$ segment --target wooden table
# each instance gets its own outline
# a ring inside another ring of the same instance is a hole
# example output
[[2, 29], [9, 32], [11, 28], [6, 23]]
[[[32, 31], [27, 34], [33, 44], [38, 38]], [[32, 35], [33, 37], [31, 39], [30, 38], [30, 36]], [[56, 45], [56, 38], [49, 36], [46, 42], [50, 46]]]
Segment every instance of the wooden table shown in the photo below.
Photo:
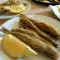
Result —
[[[31, 11], [28, 13], [26, 14], [35, 14], [47, 16], [51, 17], [57, 20], [59, 20], [54, 14], [51, 9], [51, 8], [48, 7], [50, 6], [47, 6], [39, 4], [36, 3], [31, 0], [26, 0], [31, 4], [32, 8], [31, 6]], [[1, 20], [0, 18], [0, 24], [2, 24], [8, 20]]]

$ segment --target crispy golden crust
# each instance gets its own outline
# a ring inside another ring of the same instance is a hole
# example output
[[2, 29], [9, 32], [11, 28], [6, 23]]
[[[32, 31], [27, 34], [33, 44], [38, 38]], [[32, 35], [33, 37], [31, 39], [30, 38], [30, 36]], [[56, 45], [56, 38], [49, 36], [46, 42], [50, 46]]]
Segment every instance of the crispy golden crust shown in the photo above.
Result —
[[13, 5], [20, 4], [20, 0], [10, 0], [6, 2], [2, 5]]
[[[57, 52], [56, 52], [54, 47], [53, 46], [46, 43], [40, 40], [38, 40], [35, 38], [33, 38], [26, 34], [20, 33], [20, 34], [19, 38], [24, 42], [30, 46], [30, 47], [39, 52], [45, 53], [46, 54], [50, 57], [55, 60], [57, 60], [58, 56]], [[24, 37], [24, 38], [23, 39], [23, 37]]]
[[35, 32], [32, 30], [30, 30], [22, 28], [16, 28], [18, 29], [13, 29], [10, 31], [18, 33], [19, 31], [19, 33], [23, 33], [28, 35], [34, 38], [38, 38], [39, 40], [43, 40], [42, 41], [47, 43], [50, 44], [48, 41], [41, 37]]
[[57, 44], [56, 43], [51, 36], [47, 34], [41, 30], [36, 27], [30, 20], [26, 19], [20, 19], [20, 22], [25, 26], [33, 30], [40, 36], [44, 38], [50, 42], [56, 47], [57, 47]]
[[[42, 30], [48, 34], [49, 34], [55, 38], [58, 39], [59, 38], [59, 34], [58, 34], [57, 30], [50, 25], [46, 23], [42, 22], [37, 22], [36, 20], [36, 23], [34, 23], [38, 28]], [[31, 19], [31, 21], [32, 21], [32, 20]]]
[[28, 19], [35, 25], [40, 29], [49, 34], [55, 38], [57, 38], [58, 40], [59, 36], [59, 35], [56, 29], [50, 25], [44, 22], [39, 22], [36, 20], [32, 20], [34, 19], [29, 18], [26, 16], [22, 14], [20, 16], [25, 19]]
[[33, 36], [37, 38], [41, 37], [40, 36], [32, 30], [30, 30], [22, 28], [16, 28], [18, 29], [13, 29], [10, 31], [14, 32], [18, 32], [21, 33], [19, 32], [32, 36], [33, 38]]
[[45, 43], [45, 42], [40, 41], [42, 40], [38, 40], [35, 38], [33, 38], [26, 34], [21, 33], [17, 33], [13, 32], [15, 33], [11, 32], [11, 34], [13, 34], [15, 36], [20, 39], [27, 44], [33, 49], [39, 52], [41, 52], [47, 54], [47, 56], [48, 56], [53, 59], [56, 60], [57, 60], [58, 56], [57, 52], [56, 52], [54, 47]]
[[57, 51], [56, 53], [56, 49], [50, 44], [46, 44], [48, 43], [41, 41], [43, 40], [38, 40], [40, 39], [32, 37], [29, 35], [24, 33], [14, 32], [7, 30], [9, 29], [3, 28], [3, 30], [6, 34], [6, 32], [9, 34], [11, 34], [18, 38], [22, 41], [24, 42], [28, 45], [33, 49], [36, 51], [41, 52], [47, 54], [47, 56], [48, 56], [54, 60], [57, 60], [58, 56], [59, 58]]

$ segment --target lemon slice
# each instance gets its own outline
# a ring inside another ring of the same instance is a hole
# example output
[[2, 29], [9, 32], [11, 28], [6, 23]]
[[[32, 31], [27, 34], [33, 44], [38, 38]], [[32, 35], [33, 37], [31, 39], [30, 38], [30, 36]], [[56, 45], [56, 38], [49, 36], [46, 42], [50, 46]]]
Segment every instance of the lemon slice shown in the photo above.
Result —
[[10, 6], [4, 6], [4, 9], [8, 10], [13, 13], [20, 13], [24, 12], [25, 8], [26, 7], [22, 4], [18, 5], [14, 5]]
[[2, 41], [2, 47], [4, 51], [12, 57], [19, 58], [26, 56], [31, 56], [36, 55], [38, 54], [27, 45], [20, 40], [13, 36], [14, 35], [8, 34], [6, 35], [5, 36]]
[[27, 51], [26, 49], [25, 56], [32, 56], [37, 55], [37, 53], [29, 47], [26, 47]]

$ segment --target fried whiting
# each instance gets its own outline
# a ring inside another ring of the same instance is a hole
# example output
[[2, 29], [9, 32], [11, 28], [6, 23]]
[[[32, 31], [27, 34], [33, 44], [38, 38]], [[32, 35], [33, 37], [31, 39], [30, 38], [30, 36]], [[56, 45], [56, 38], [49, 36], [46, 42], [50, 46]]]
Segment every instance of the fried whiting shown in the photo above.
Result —
[[[59, 35], [56, 30], [55, 28], [54, 28], [50, 25], [46, 23], [42, 22], [38, 22], [34, 23], [38, 28], [42, 30], [48, 34], [49, 34], [53, 37], [57, 39], [59, 39]], [[32, 21], [32, 20], [31, 19], [31, 21]], [[42, 27], [42, 28], [41, 29], [41, 27]]]
[[[54, 60], [57, 60], [58, 56], [57, 52], [56, 52], [54, 47], [53, 46], [43, 42], [44, 41], [38, 40], [35, 38], [33, 38], [26, 34], [20, 33], [19, 37], [17, 36], [15, 37], [17, 37], [27, 44], [33, 49], [39, 52], [41, 52], [47, 54], [47, 56], [48, 56]], [[14, 33], [14, 35], [15, 35], [15, 34]]]
[[38, 38], [38, 39], [43, 41], [44, 42], [49, 43], [49, 42], [45, 40], [45, 39], [41, 37], [35, 32], [34, 31], [22, 28], [16, 28], [18, 29], [13, 29], [10, 31], [18, 33], [16, 32], [18, 32], [26, 34], [32, 36], [30, 37]]
[[15, 5], [20, 4], [20, 0], [10, 0], [8, 1], [3, 4], [4, 5]]
[[47, 56], [48, 56], [54, 60], [57, 60], [58, 58], [59, 57], [57, 52], [54, 47], [50, 44], [48, 44], [36, 38], [30, 36], [26, 34], [17, 32], [18, 33], [14, 32], [13, 32], [3, 27], [2, 31], [8, 34], [11, 34], [18, 38], [22, 41], [26, 43], [28, 45], [33, 49], [39, 52], [41, 52], [47, 54]]
[[16, 5], [20, 5], [20, 0], [7, 0], [9, 1], [4, 2], [6, 3], [0, 4], [0, 14], [9, 12], [9, 9], [5, 9], [4, 6], [9, 6], [13, 5], [11, 6]]
[[22, 14], [20, 16], [23, 18], [28, 19], [35, 25], [40, 29], [47, 33], [51, 35], [55, 38], [58, 39], [59, 37], [59, 35], [55, 28], [48, 24], [43, 22], [39, 22], [36, 20], [32, 20], [34, 19], [29, 18], [26, 16]]
[[37, 38], [41, 38], [40, 37], [38, 34], [31, 30], [31, 31], [27, 29], [21, 28], [16, 28], [18, 29], [13, 29], [10, 31], [15, 32], [19, 32], [29, 35], [33, 37], [33, 36]]
[[20, 21], [20, 25], [19, 23], [20, 27], [18, 28], [22, 28], [26, 29], [27, 28], [29, 30], [33, 30], [31, 29], [26, 26]]
[[58, 44], [57, 45], [56, 41], [54, 41], [52, 37], [49, 35], [45, 33], [41, 30], [36, 27], [32, 22], [27, 19], [20, 19], [20, 22], [25, 26], [35, 31], [39, 36], [43, 37], [50, 42], [51, 42], [51, 44], [55, 46], [56, 48]]

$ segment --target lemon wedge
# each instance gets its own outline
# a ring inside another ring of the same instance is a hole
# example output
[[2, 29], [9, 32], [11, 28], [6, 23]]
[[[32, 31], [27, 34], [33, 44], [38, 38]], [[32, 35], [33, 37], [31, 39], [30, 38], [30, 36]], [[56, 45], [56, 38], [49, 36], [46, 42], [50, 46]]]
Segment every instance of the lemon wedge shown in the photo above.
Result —
[[8, 55], [4, 53], [1, 47], [1, 39], [0, 42], [0, 59], [3, 60], [11, 60], [13, 59], [8, 56], [6, 56]]
[[14, 35], [8, 34], [6, 35], [5, 35], [2, 41], [1, 40], [3, 50], [9, 55], [12, 57], [19, 58], [26, 56], [31, 56], [36, 55], [38, 54], [27, 45], [20, 40], [13, 36]]
[[58, 10], [60, 13], [60, 6], [58, 6]]
[[20, 13], [24, 12], [25, 8], [26, 7], [22, 4], [19, 5], [18, 5], [6, 6], [2, 7], [7, 10], [8, 10], [13, 13]]
[[37, 55], [37, 53], [29, 47], [26, 47], [27, 51], [26, 49], [25, 56], [32, 56]]

